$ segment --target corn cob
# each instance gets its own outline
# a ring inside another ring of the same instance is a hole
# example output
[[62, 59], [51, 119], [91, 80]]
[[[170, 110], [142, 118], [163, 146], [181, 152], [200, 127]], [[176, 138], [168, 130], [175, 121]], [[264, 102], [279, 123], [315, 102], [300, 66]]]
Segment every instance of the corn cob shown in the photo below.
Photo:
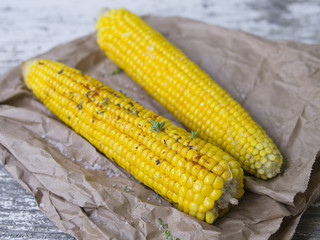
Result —
[[228, 154], [213, 145], [191, 135], [183, 129], [179, 128], [166, 119], [145, 108], [123, 94], [110, 88], [93, 78], [63, 64], [45, 59], [38, 59], [24, 63], [23, 76], [27, 85], [42, 102], [57, 116], [64, 122], [85, 138], [110, 159], [132, 174], [135, 178], [154, 190], [168, 200], [172, 202], [181, 210], [201, 220], [211, 223], [219, 216], [223, 215], [230, 207], [237, 204], [238, 200], [243, 194], [243, 174], [240, 164]]
[[141, 19], [132, 13], [124, 9], [113, 9], [102, 14], [97, 23], [97, 42], [106, 55], [118, 65], [150, 94], [164, 106], [190, 130], [198, 132], [200, 137], [213, 144], [220, 147], [239, 161], [245, 170], [259, 178], [266, 179], [271, 178], [279, 173], [283, 162], [283, 158], [277, 147], [264, 131], [234, 99], [194, 63], [187, 58], [181, 51], [168, 41], [158, 32], [153, 29]]

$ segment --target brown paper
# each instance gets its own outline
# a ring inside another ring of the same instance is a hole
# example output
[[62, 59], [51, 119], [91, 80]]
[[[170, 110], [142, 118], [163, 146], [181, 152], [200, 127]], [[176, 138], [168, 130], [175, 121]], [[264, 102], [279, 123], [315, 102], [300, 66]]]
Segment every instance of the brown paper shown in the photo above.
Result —
[[[191, 59], [197, 63], [240, 102], [262, 126], [279, 147], [285, 158], [284, 172], [273, 180], [263, 181], [250, 176], [245, 177], [246, 192], [239, 204], [212, 226], [183, 213], [166, 201], [158, 198], [154, 192], [135, 180], [126, 172], [98, 152], [94, 147], [51, 114], [27, 89], [21, 77], [21, 66], [16, 67], [0, 78], [0, 158], [5, 167], [20, 184], [34, 194], [40, 209], [63, 231], [75, 236], [79, 239], [165, 239], [159, 227], [158, 217], [168, 224], [172, 237], [183, 239], [270, 239], [290, 238], [293, 234], [300, 217], [306, 208], [320, 193], [320, 164], [316, 160], [320, 144], [320, 57], [320, 46], [288, 42], [275, 42], [233, 30], [229, 30], [182, 18], [163, 18], [148, 16], [146, 20], [186, 53]], [[115, 89], [124, 91], [129, 96], [146, 107], [182, 126], [173, 116], [123, 73], [115, 75], [110, 74], [116, 67], [100, 50], [95, 41], [95, 33], [57, 47], [40, 56], [61, 62], [84, 71]]]

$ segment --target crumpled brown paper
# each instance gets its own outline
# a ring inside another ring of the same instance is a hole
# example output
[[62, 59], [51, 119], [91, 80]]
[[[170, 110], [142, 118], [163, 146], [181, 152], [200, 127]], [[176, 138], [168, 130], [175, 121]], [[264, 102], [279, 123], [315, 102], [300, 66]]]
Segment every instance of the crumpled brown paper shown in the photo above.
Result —
[[[196, 62], [248, 110], [256, 121], [260, 123], [279, 147], [285, 158], [284, 172], [273, 180], [263, 181], [250, 176], [245, 177], [246, 192], [239, 204], [213, 225], [209, 225], [185, 214], [174, 207], [168, 202], [157, 197], [154, 192], [133, 179], [130, 175], [98, 152], [94, 147], [51, 114], [32, 94], [26, 87], [21, 77], [21, 66], [16, 67], [0, 78], [0, 158], [5, 167], [20, 184], [34, 194], [40, 209], [63, 231], [81, 239], [161, 239], [165, 237], [159, 228], [158, 217], [168, 224], [172, 237], [183, 239], [286, 239], [291, 237], [304, 210], [320, 193], [320, 163], [316, 161], [320, 146], [320, 46], [288, 42], [275, 42], [233, 30], [229, 30], [182, 18], [163, 18], [148, 16], [146, 20], [186, 53], [192, 60]], [[123, 73], [115, 75], [110, 74], [116, 67], [100, 50], [95, 41], [95, 33], [56, 47], [40, 56], [59, 61], [82, 70], [118, 90], [120, 89], [136, 101], [182, 126], [177, 120]]]

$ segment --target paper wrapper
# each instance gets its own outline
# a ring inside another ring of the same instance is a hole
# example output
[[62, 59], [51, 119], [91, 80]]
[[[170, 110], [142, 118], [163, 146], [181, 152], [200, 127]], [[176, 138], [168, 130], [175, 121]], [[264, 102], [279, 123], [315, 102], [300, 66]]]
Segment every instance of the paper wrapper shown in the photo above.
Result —
[[[41, 210], [63, 231], [81, 239], [161, 239], [165, 237], [159, 229], [158, 217], [168, 224], [172, 237], [183, 239], [286, 239], [291, 237], [302, 214], [306, 208], [320, 193], [320, 163], [316, 161], [320, 146], [320, 46], [316, 45], [312, 46], [289, 42], [274, 42], [234, 30], [229, 30], [182, 18], [163, 18], [148, 16], [144, 19], [166, 36], [171, 41], [179, 47], [194, 61], [198, 64], [250, 112], [253, 118], [264, 128], [279, 147], [285, 161], [283, 173], [271, 180], [265, 181], [249, 176], [244, 177], [246, 192], [239, 204], [212, 226], [185, 214], [163, 199], [159, 200], [153, 191], [131, 178], [130, 175], [100, 153], [85, 140], [51, 114], [33, 95], [26, 87], [21, 77], [21, 66], [18, 66], [0, 78], [0, 157], [5, 167], [19, 183], [33, 194]], [[121, 90], [144, 106], [182, 126], [175, 118], [147, 94], [124, 73], [113, 75], [109, 74], [117, 68], [96, 45], [95, 33], [59, 46], [40, 56], [60, 61], [72, 67], [80, 69], [116, 89]]]

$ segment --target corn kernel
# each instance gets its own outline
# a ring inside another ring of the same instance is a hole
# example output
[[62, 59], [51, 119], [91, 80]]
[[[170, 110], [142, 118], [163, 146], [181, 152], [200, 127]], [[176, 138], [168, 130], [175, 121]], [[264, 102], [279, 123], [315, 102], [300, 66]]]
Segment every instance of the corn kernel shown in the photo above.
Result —
[[224, 181], [221, 177], [217, 176], [213, 184], [213, 187], [217, 189], [222, 189], [224, 184]]
[[205, 221], [210, 224], [212, 224], [215, 220], [216, 219], [214, 215], [211, 211], [207, 211], [209, 212], [206, 212], [205, 217]]
[[205, 213], [201, 212], [197, 212], [196, 217], [198, 219], [203, 221], [205, 217]]
[[199, 193], [201, 190], [203, 186], [203, 182], [199, 180], [198, 180], [194, 182], [193, 186], [193, 190], [195, 193]]
[[219, 176], [223, 174], [221, 173], [223, 173], [225, 169], [221, 166], [219, 165], [215, 165], [217, 166], [213, 167], [212, 172]]
[[211, 194], [213, 190], [213, 187], [210, 185], [204, 185], [202, 188], [201, 193], [203, 196], [207, 196]]
[[197, 213], [197, 212], [190, 210], [189, 211], [189, 215], [195, 217]]
[[198, 210], [198, 204], [197, 204], [193, 202], [191, 202], [189, 206], [189, 209], [192, 211], [197, 212]]
[[205, 177], [204, 182], [204, 183], [209, 185], [213, 184], [214, 181], [216, 177], [213, 173], [207, 173], [209, 174]]
[[217, 200], [221, 197], [222, 193], [222, 190], [220, 189], [214, 189], [211, 194], [210, 197], [212, 200]]
[[200, 213], [204, 213], [209, 210], [208, 208], [204, 207], [203, 203], [202, 205], [200, 205], [198, 210]]
[[203, 202], [203, 206], [207, 209], [212, 209], [214, 205], [215, 201], [213, 200], [211, 199], [213, 198], [207, 197], [206, 196]]
[[194, 196], [194, 202], [199, 205], [201, 205], [203, 203], [204, 197], [201, 193], [196, 193]]
[[186, 191], [186, 196], [185, 197], [188, 201], [192, 201], [194, 197], [194, 192], [190, 189]]

